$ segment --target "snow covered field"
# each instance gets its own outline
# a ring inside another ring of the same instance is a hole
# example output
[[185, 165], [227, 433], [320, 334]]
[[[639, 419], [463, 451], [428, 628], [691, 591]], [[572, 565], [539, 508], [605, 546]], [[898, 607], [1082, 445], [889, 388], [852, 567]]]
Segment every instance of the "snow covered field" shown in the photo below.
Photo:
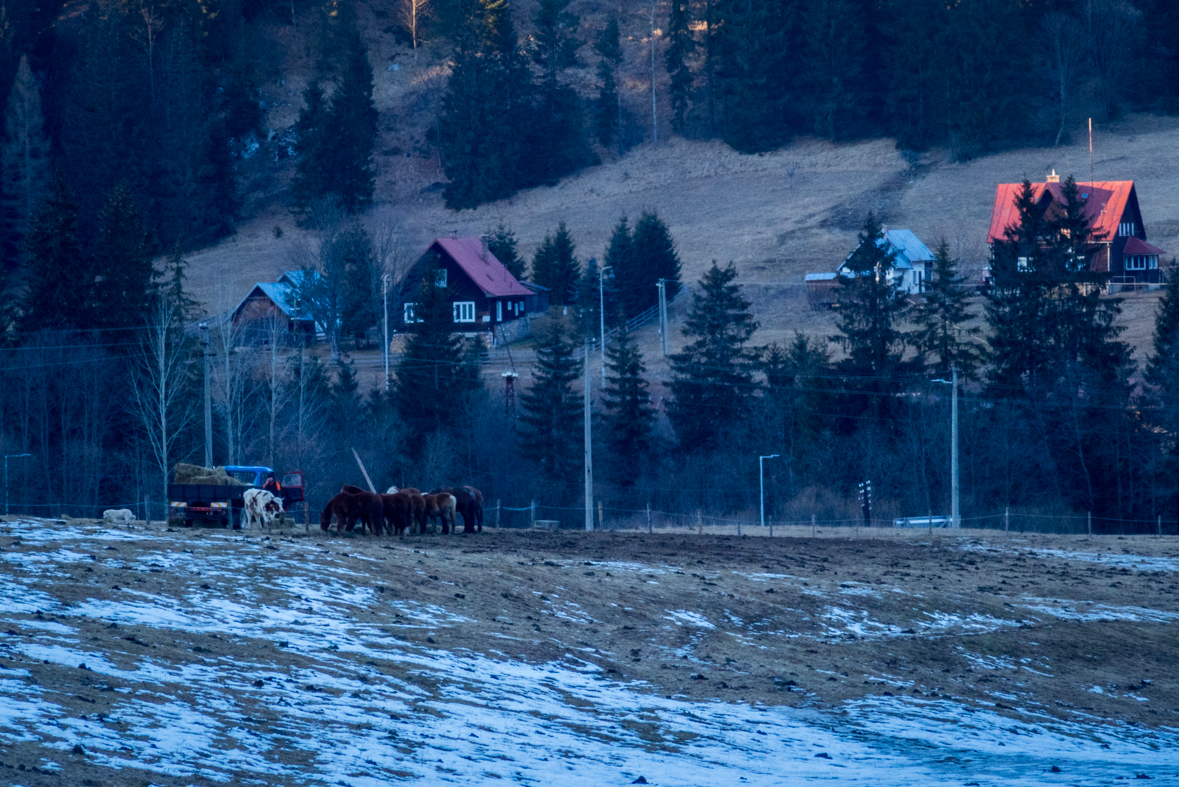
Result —
[[[798, 673], [790, 651], [770, 653], [775, 691], [746, 685], [744, 696], [726, 697], [721, 680], [765, 679], [741, 654], [791, 641], [821, 660], [815, 646], [877, 648], [922, 641], [962, 652], [960, 669], [980, 683], [994, 672], [1042, 680], [1064, 670], [1059, 657], [979, 654], [965, 637], [1003, 637], [1010, 631], [1051, 626], [1147, 625], [1179, 650], [1175, 597], [1140, 598], [1135, 606], [1036, 595], [1004, 612], [927, 611], [910, 595], [906, 621], [881, 604], [919, 591], [867, 583], [839, 586], [802, 573], [719, 570], [692, 576], [719, 589], [737, 582], [745, 594], [804, 584], [815, 609], [788, 609], [774, 620], [735, 593], [706, 587], [707, 596], [722, 595], [726, 615], [661, 583], [685, 573], [676, 562], [528, 559], [515, 541], [475, 552], [463, 539], [369, 540], [247, 536], [17, 520], [0, 527], [0, 781], [13, 784], [392, 784], [627, 784], [640, 777], [659, 785], [930, 784], [1097, 785], [1148, 775], [1157, 784], [1179, 784], [1179, 720], [1171, 708], [1153, 724], [1106, 710], [1052, 712], [1034, 692], [930, 691], [923, 674], [905, 679], [881, 651], [859, 664], [864, 681], [845, 668]], [[1159, 688], [1175, 683], [1174, 659], [1136, 688], [1083, 685], [1088, 695], [1135, 705], [1159, 703]], [[635, 650], [609, 646], [610, 608], [630, 609], [634, 641], [662, 654], [645, 674]], [[649, 597], [574, 589], [572, 577], [656, 584]], [[692, 666], [691, 692], [662, 679], [672, 658]], [[1174, 583], [1176, 560], [1145, 554], [1138, 564]], [[641, 605], [663, 598], [662, 614], [643, 615]], [[713, 656], [727, 642], [738, 659]], [[528, 564], [564, 578], [549, 583]], [[853, 693], [828, 695], [828, 680]], [[544, 613], [528, 626], [523, 610]], [[792, 627], [790, 611], [809, 621]]]

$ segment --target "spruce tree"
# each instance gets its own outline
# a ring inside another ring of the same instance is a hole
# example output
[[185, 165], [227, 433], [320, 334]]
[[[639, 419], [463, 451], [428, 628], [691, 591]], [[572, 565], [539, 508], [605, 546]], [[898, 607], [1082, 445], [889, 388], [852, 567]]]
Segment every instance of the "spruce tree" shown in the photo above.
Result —
[[917, 327], [912, 340], [919, 352], [937, 357], [931, 368], [939, 372], [947, 372], [953, 367], [966, 376], [973, 376], [980, 358], [976, 345], [963, 340], [961, 325], [974, 317], [967, 303], [970, 294], [964, 283], [966, 279], [958, 274], [958, 260], [951, 257], [947, 241], [943, 237], [935, 251], [931, 278], [927, 281], [923, 299], [914, 310], [913, 320]]
[[798, 475], [812, 470], [820, 471], [824, 468], [807, 467], [806, 463], [824, 432], [830, 429], [830, 423], [825, 414], [831, 395], [830, 354], [818, 341], [797, 332], [792, 341], [784, 347], [775, 343], [766, 348], [759, 366], [765, 377], [765, 391], [762, 402], [762, 417], [767, 427], [767, 445], [782, 446], [792, 493]]
[[525, 456], [537, 464], [543, 477], [561, 499], [568, 494], [581, 460], [581, 396], [574, 391], [573, 383], [579, 377], [580, 365], [574, 358], [572, 345], [567, 341], [560, 323], [555, 321], [551, 329], [539, 339], [532, 384], [521, 395], [522, 413], [520, 417], [522, 450]]
[[0, 154], [2, 169], [0, 192], [3, 196], [3, 210], [5, 243], [4, 256], [9, 263], [17, 259], [21, 241], [27, 229], [29, 220], [49, 185], [50, 144], [44, 130], [39, 86], [29, 66], [27, 57], [22, 56], [7, 102], [5, 114], [5, 139]]
[[435, 286], [434, 268], [426, 272], [413, 311], [416, 320], [396, 372], [394, 402], [405, 429], [406, 451], [415, 458], [420, 456], [427, 436], [438, 431], [451, 431], [458, 427], [469, 405], [469, 398], [483, 386], [476, 368], [472, 374], [470, 353], [454, 330], [453, 315], [445, 288]]
[[330, 396], [331, 406], [328, 411], [329, 423], [335, 433], [335, 437], [341, 444], [353, 446], [364, 433], [365, 412], [354, 365], [341, 359], [336, 362], [337, 378], [330, 388]]
[[848, 135], [856, 130], [865, 109], [860, 91], [863, 80], [863, 60], [867, 45], [863, 20], [864, 8], [851, 0], [804, 0], [803, 15], [803, 39], [805, 43], [804, 80], [808, 86], [807, 97], [814, 130], [831, 141]]
[[841, 365], [845, 370], [857, 375], [879, 377], [893, 374], [901, 360], [905, 341], [899, 328], [904, 305], [898, 277], [893, 276], [896, 253], [889, 248], [881, 225], [874, 213], [870, 212], [858, 236], [858, 245], [845, 263], [848, 274], [840, 277], [837, 292], [839, 311], [837, 326], [840, 333], [832, 338], [844, 348], [848, 358]]
[[1148, 359], [1144, 374], [1146, 381], [1154, 386], [1168, 390], [1179, 390], [1179, 339], [1179, 269], [1173, 259], [1167, 270], [1163, 294], [1159, 301], [1156, 311], [1151, 353]]
[[655, 212], [643, 212], [635, 226], [633, 237], [635, 262], [648, 287], [645, 293], [640, 289], [639, 294], [646, 296], [634, 304], [640, 310], [655, 304], [657, 300], [654, 284], [662, 278], [665, 282], [665, 294], [669, 303], [679, 292], [681, 264], [670, 232]]
[[143, 325], [147, 319], [157, 290], [153, 259], [156, 247], [153, 235], [127, 187], [119, 184], [112, 190], [98, 217], [98, 232], [93, 255], [94, 283], [88, 294], [87, 312], [92, 326], [107, 329], [126, 329]]
[[519, 281], [525, 277], [526, 262], [519, 254], [517, 248], [518, 242], [514, 232], [501, 222], [494, 232], [489, 232], [488, 249], [505, 267], [511, 275]]
[[621, 151], [622, 115], [622, 108], [617, 86], [617, 72], [622, 60], [622, 51], [620, 41], [620, 33], [617, 18], [612, 16], [594, 41], [594, 51], [599, 57], [597, 73], [600, 84], [598, 96], [595, 105], [595, 126], [597, 141], [604, 147], [609, 147], [616, 138], [619, 142]]
[[341, 311], [342, 317], [341, 333], [352, 336], [357, 344], [362, 341], [367, 330], [378, 322], [377, 307], [379, 300], [376, 295], [373, 253], [371, 241], [363, 226], [357, 221], [353, 221], [335, 238], [333, 254], [339, 254], [342, 273]]
[[796, 99], [789, 91], [796, 77], [795, 29], [798, 12], [796, 0], [717, 0], [715, 14], [724, 23], [717, 25], [711, 58], [714, 63], [716, 90], [721, 105], [720, 132], [725, 142], [739, 152], [748, 153], [770, 150], [780, 146], [789, 138], [791, 131], [790, 119]]
[[24, 239], [24, 252], [27, 258], [25, 291], [21, 300], [21, 313], [18, 324], [20, 331], [59, 330], [92, 327], [89, 323], [88, 301], [94, 281], [88, 260], [83, 256], [77, 233], [78, 211], [70, 196], [63, 176], [59, 171], [54, 174], [47, 193], [30, 218], [28, 231]]
[[601, 392], [602, 416], [614, 479], [621, 486], [633, 486], [642, 468], [643, 458], [649, 454], [653, 444], [655, 410], [650, 400], [645, 364], [633, 337], [624, 331], [606, 347], [607, 381]]
[[692, 310], [687, 317], [683, 335], [691, 341], [682, 351], [672, 356], [672, 400], [668, 406], [668, 414], [682, 449], [687, 453], [709, 453], [724, 446], [747, 420], [756, 386], [753, 379], [755, 356], [745, 345], [758, 327], [750, 311], [750, 302], [743, 298], [734, 282], [738, 272], [732, 263], [722, 270], [715, 261], [700, 280], [701, 292], [694, 294]]
[[668, 44], [665, 54], [665, 65], [670, 78], [669, 92], [672, 108], [672, 128], [677, 132], [682, 134], [686, 125], [688, 112], [692, 99], [693, 76], [688, 62], [697, 45], [689, 27], [691, 9], [688, 0], [672, 0], [667, 33]]
[[635, 259], [633, 236], [626, 216], [624, 214], [614, 229], [604, 256], [603, 264], [612, 268], [614, 285], [617, 291], [618, 304], [617, 309], [624, 318], [635, 317], [641, 310], [634, 310], [635, 305], [641, 298], [640, 288], [645, 285]]
[[556, 235], [547, 235], [536, 252], [532, 264], [532, 282], [550, 289], [550, 303], [555, 306], [566, 306], [575, 303], [577, 292], [577, 284], [580, 277], [580, 264], [575, 253], [575, 245], [564, 222], [560, 222]]
[[328, 106], [322, 86], [314, 79], [306, 88], [303, 95], [304, 106], [295, 122], [296, 143], [295, 148], [297, 157], [295, 174], [292, 186], [292, 192], [297, 210], [304, 211], [327, 190], [330, 178], [327, 133]]
[[331, 167], [326, 192], [337, 195], [341, 205], [350, 213], [355, 213], [372, 203], [376, 175], [373, 163], [373, 151], [376, 139], [378, 115], [372, 98], [373, 79], [367, 51], [358, 34], [350, 35], [347, 55], [339, 86], [333, 94], [326, 130], [331, 153], [327, 159]]

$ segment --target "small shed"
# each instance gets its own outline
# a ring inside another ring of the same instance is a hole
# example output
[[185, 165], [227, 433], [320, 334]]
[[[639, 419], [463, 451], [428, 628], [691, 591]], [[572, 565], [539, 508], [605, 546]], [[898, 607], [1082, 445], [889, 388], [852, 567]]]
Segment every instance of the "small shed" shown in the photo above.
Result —
[[285, 272], [277, 282], [257, 282], [232, 312], [233, 325], [241, 329], [247, 342], [255, 344], [264, 344], [270, 341], [277, 327], [282, 333], [286, 342], [300, 342], [308, 346], [315, 341], [317, 332], [314, 319], [297, 301], [295, 294], [296, 286], [304, 275], [302, 271]]
[[818, 310], [831, 309], [836, 300], [836, 291], [838, 272], [821, 272], [819, 273], [805, 273], [805, 279], [806, 295], [808, 304], [812, 310]]

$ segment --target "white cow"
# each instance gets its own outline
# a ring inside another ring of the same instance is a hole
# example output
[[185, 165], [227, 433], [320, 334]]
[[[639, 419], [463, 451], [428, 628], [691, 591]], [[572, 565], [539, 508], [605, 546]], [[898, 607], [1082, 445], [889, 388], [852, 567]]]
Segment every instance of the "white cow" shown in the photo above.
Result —
[[249, 530], [253, 521], [257, 521], [260, 527], [265, 526], [269, 527], [283, 510], [282, 501], [267, 490], [259, 489], [248, 489], [243, 495], [245, 518], [242, 527]]
[[134, 513], [128, 509], [108, 509], [103, 512], [103, 521], [112, 524], [128, 524], [135, 520]]

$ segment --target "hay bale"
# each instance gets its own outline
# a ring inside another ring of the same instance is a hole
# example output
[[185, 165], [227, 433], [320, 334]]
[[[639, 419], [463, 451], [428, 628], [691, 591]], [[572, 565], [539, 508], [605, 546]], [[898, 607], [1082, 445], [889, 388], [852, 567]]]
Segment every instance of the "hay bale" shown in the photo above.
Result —
[[193, 484], [227, 486], [249, 486], [249, 485], [229, 475], [223, 467], [208, 468], [184, 463], [178, 463], [174, 470], [175, 483], [182, 484]]

